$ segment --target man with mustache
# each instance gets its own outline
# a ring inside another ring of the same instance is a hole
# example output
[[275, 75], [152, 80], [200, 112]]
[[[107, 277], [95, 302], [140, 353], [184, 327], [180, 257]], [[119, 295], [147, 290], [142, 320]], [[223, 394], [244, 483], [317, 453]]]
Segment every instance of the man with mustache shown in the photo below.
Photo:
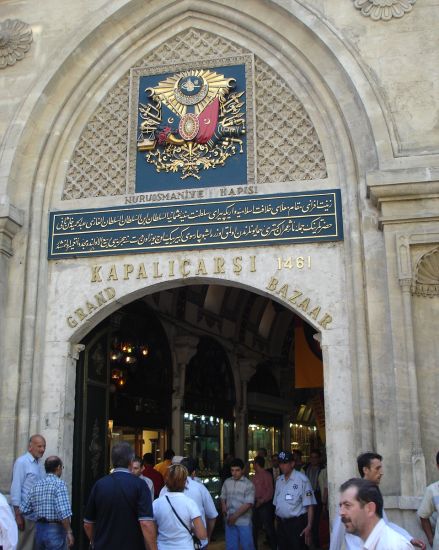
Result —
[[361, 541], [361, 547], [365, 550], [410, 550], [414, 548], [410, 542], [392, 528], [382, 519], [383, 513], [383, 499], [377, 484], [364, 479], [352, 478], [340, 486], [340, 507], [339, 511], [341, 519], [348, 533], [356, 535]]
[[[357, 461], [358, 469], [361, 477], [379, 486], [383, 473], [382, 456], [377, 453], [371, 452], [367, 452], [358, 456]], [[363, 550], [363, 545], [361, 539], [354, 534], [349, 533], [342, 522], [339, 514], [335, 519], [331, 535], [330, 546], [330, 550], [341, 550], [343, 543], [346, 550]], [[383, 520], [389, 527], [400, 534], [415, 547], [425, 550], [426, 546], [424, 542], [418, 539], [414, 539], [406, 530], [389, 521], [383, 509]]]

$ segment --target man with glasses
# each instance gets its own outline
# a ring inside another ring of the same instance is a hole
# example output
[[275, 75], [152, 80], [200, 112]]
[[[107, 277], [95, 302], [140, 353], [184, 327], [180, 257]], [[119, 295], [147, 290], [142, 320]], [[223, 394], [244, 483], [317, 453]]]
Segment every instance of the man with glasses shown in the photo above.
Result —
[[56, 456], [49, 456], [45, 462], [46, 477], [35, 484], [20, 507], [20, 512], [25, 515], [34, 514], [36, 518], [36, 526], [35, 541], [37, 550], [50, 550], [57, 549], [62, 550], [66, 548], [66, 544], [71, 547], [75, 544], [70, 524], [71, 508], [66, 484], [61, 478], [63, 467], [61, 459]]

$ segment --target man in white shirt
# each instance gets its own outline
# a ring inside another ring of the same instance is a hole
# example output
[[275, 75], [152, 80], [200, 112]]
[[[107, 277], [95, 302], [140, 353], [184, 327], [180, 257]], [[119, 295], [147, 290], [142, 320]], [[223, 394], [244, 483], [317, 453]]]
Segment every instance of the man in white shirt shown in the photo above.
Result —
[[340, 486], [340, 506], [339, 511], [341, 519], [348, 533], [354, 534], [362, 538], [362, 550], [410, 550], [414, 548], [411, 543], [400, 534], [386, 524], [382, 518], [383, 512], [383, 499], [377, 484], [364, 479], [352, 478]]
[[[373, 452], [367, 452], [357, 456], [357, 464], [359, 473], [362, 478], [379, 486], [383, 473], [382, 456]], [[344, 548], [347, 550], [359, 550], [363, 548], [362, 543], [358, 536], [348, 533], [339, 516], [337, 516], [334, 521], [333, 528], [331, 533], [330, 550], [340, 550]], [[389, 521], [383, 509], [383, 520], [387, 525], [401, 535], [415, 547], [425, 550], [426, 546], [423, 540], [415, 539], [405, 530], [401, 527]]]
[[[439, 511], [439, 481], [436, 481], [428, 486], [427, 488], [420, 506], [417, 512], [420, 518], [422, 527], [433, 550], [439, 550], [439, 523], [436, 527], [434, 537], [433, 534], [433, 530], [430, 521], [431, 516]], [[436, 456], [436, 461], [437, 467], [439, 470], [439, 451]]]
[[18, 528], [12, 511], [5, 497], [0, 492], [0, 547], [4, 550], [15, 550], [18, 540]]

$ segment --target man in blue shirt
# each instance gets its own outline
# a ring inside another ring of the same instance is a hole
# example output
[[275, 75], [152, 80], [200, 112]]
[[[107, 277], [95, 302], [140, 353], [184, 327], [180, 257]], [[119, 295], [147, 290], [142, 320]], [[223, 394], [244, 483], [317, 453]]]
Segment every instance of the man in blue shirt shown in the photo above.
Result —
[[112, 473], [98, 480], [93, 487], [84, 513], [84, 529], [92, 545], [95, 550], [145, 550], [145, 545], [148, 550], [157, 550], [156, 533], [152, 507], [151, 494], [143, 480], [131, 474], [130, 468], [135, 455], [129, 443], [123, 442], [117, 444], [112, 448], [111, 457], [114, 469]]
[[14, 508], [16, 521], [19, 532], [19, 541], [18, 548], [21, 550], [33, 550], [34, 545], [35, 527], [35, 522], [36, 518], [34, 514], [27, 514], [25, 517], [20, 511], [20, 506], [24, 501], [30, 491], [37, 481], [43, 478], [44, 474], [40, 460], [44, 454], [46, 446], [46, 442], [43, 436], [36, 434], [30, 437], [28, 447], [28, 452], [18, 458], [14, 465], [12, 483], [10, 492], [11, 496], [11, 503]]
[[35, 484], [20, 507], [20, 511], [24, 514], [34, 514], [36, 518], [36, 529], [35, 542], [38, 550], [64, 550], [67, 542], [69, 547], [73, 547], [74, 541], [70, 524], [71, 508], [66, 483], [60, 479], [62, 474], [63, 466], [61, 459], [56, 456], [49, 456], [45, 462], [46, 477]]

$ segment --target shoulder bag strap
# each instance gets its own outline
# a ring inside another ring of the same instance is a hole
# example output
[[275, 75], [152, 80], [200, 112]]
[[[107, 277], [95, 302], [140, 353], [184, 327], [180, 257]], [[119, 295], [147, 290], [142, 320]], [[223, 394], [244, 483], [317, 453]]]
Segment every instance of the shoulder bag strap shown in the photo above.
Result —
[[192, 532], [182, 520], [172, 505], [170, 500], [168, 496], [166, 494], [165, 496], [169, 504], [175, 515], [179, 521], [190, 534], [192, 535]]

